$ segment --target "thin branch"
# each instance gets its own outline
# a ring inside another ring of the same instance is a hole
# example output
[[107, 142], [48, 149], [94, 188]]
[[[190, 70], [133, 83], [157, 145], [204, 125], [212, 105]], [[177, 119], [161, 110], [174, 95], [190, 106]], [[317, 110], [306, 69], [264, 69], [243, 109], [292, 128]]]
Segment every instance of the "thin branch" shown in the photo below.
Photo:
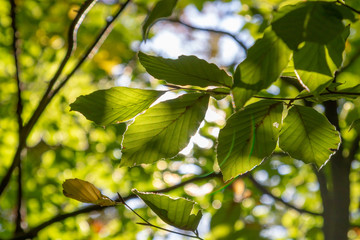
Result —
[[[252, 96], [255, 98], [265, 99], [276, 100], [284, 100], [284, 101], [288, 100], [292, 101], [306, 99], [315, 97], [315, 95], [310, 94], [310, 95], [298, 97], [292, 98], [283, 97], [285, 98], [278, 97], [274, 97], [256, 96]], [[329, 92], [324, 93], [320, 93], [319, 96], [336, 95], [341, 95], [356, 96], [360, 96], [360, 93], [350, 92], [339, 92], [331, 91], [328, 89], [326, 90]]]
[[16, 209], [15, 230], [14, 234], [16, 235], [20, 233], [23, 233], [24, 231], [22, 228], [21, 224], [23, 219], [22, 218], [22, 212], [23, 194], [22, 173], [22, 169], [21, 162], [20, 160], [18, 167], [18, 176], [17, 181], [18, 185], [17, 194], [17, 204]]
[[[204, 240], [198, 236], [195, 236], [186, 234], [179, 232], [174, 231], [169, 229], [163, 228], [159, 226], [157, 226], [147, 222], [148, 223], [137, 223], [137, 224], [151, 227], [155, 228], [168, 232], [173, 233], [179, 235], [185, 236], [187, 237], [194, 238], [202, 240]], [[135, 214], [135, 211], [134, 212]]]
[[18, 32], [16, 22], [16, 5], [15, 0], [10, 0], [10, 4], [11, 6], [10, 11], [10, 15], [12, 20], [12, 24], [11, 24], [13, 32], [13, 36], [12, 43], [13, 53], [15, 68], [15, 78], [17, 85], [17, 101], [18, 99], [16, 112], [18, 120], [19, 134], [21, 131], [23, 126], [22, 113], [23, 107], [22, 102], [21, 91], [20, 72], [19, 59], [18, 61], [19, 56], [19, 52], [18, 43], [19, 45]]
[[65, 66], [73, 52], [76, 47], [76, 41], [77, 31], [85, 16], [88, 12], [93, 6], [97, 0], [87, 0], [80, 8], [77, 15], [73, 21], [69, 29], [68, 38], [68, 50], [57, 71], [53, 77], [50, 81], [48, 87], [34, 112], [29, 121], [22, 129], [19, 135], [19, 143], [11, 165], [7, 171], [5, 175], [0, 184], [0, 196], [1, 196], [8, 184], [14, 170], [19, 164], [21, 160], [21, 153], [26, 145], [26, 140], [32, 129], [49, 102], [48, 100], [48, 96], [53, 86], [61, 74]]
[[208, 28], [199, 27], [188, 24], [178, 19], [174, 19], [167, 18], [158, 20], [159, 21], [167, 21], [177, 23], [194, 30], [196, 30], [210, 32], [225, 35], [229, 36], [230, 37], [234, 40], [242, 47], [245, 52], [248, 50], [245, 44], [235, 36], [235, 35], [225, 31]]
[[[152, 224], [140, 215], [133, 209], [124, 201], [121, 202], [138, 217], [143, 221], [145, 222], [143, 223], [137, 223], [137, 224], [151, 227], [155, 228], [172, 233], [193, 238], [201, 239], [200, 237], [196, 236], [194, 236], [178, 232], [170, 230], [170, 229], [163, 228], [159, 226], [154, 225]], [[122, 197], [119, 195], [118, 193], [119, 197]]]
[[256, 188], [257, 188], [265, 194], [269, 195], [271, 197], [275, 200], [279, 202], [280, 202], [286, 206], [295, 210], [300, 213], [305, 213], [310, 214], [316, 216], [322, 216], [322, 214], [320, 213], [314, 212], [307, 210], [299, 208], [287, 202], [286, 202], [282, 199], [281, 198], [274, 195], [265, 187], [255, 180], [251, 174], [248, 175], [249, 180], [253, 183]]
[[110, 19], [99, 34], [98, 35], [94, 41], [81, 57], [81, 58], [69, 74], [65, 77], [54, 91], [50, 94], [49, 101], [59, 92], [73, 75], [80, 67], [88, 57], [92, 57], [92, 56], [97, 50], [101, 45], [110, 32], [113, 27], [114, 23], [127, 6], [131, 1], [132, 0], [128, 0], [123, 4], [122, 4], [118, 10], [113, 16], [108, 19]]
[[[15, 77], [17, 88], [17, 105], [16, 112], [18, 124], [18, 131], [19, 143], [20, 145], [21, 134], [23, 127], [22, 110], [23, 112], [22, 93], [20, 77], [19, 52], [19, 46], [18, 48], [19, 42], [18, 35], [19, 35], [16, 22], [16, 5], [15, 0], [10, 0], [10, 16], [12, 20], [11, 26], [13, 31], [13, 37], [12, 42], [13, 54], [15, 69]], [[22, 217], [21, 213], [22, 209], [21, 210], [22, 202], [22, 169], [19, 161], [17, 166], [18, 168], [18, 175], [17, 204], [16, 209], [15, 230], [15, 234], [23, 232], [21, 225]]]
[[58, 69], [50, 81], [46, 90], [44, 94], [32, 116], [28, 122], [25, 127], [25, 135], [28, 135], [39, 118], [49, 103], [50, 102], [49, 97], [53, 87], [59, 78], [65, 66], [69, 60], [72, 54], [75, 50], [77, 45], [77, 32], [82, 22], [87, 14], [95, 4], [99, 0], [86, 0], [86, 2], [82, 5], [78, 11], [78, 13], [75, 18], [72, 22], [69, 29], [68, 36], [68, 46], [66, 54], [63, 59]]
[[[11, 240], [17, 240], [36, 237], [39, 232], [45, 228], [53, 224], [54, 223], [62, 221], [70, 217], [73, 217], [85, 213], [89, 213], [95, 211], [100, 211], [112, 206], [104, 206], [104, 207], [97, 205], [93, 205], [68, 213], [60, 214], [46, 221], [31, 229], [25, 233], [11, 238]], [[189, 183], [200, 181], [206, 179], [217, 177], [221, 177], [221, 174], [214, 173], [207, 176], [200, 176], [194, 177], [178, 184], [163, 189], [157, 190], [153, 190], [150, 192], [161, 193], [169, 192], [181, 187]], [[129, 200], [138, 197], [134, 194], [130, 194], [129, 196], [123, 198], [124, 202]], [[119, 199], [115, 201], [122, 201]]]
[[339, 0], [336, 1], [336, 2], [348, 8], [352, 11], [358, 14], [360, 14], [360, 11], [355, 9], [355, 8], [352, 7]]

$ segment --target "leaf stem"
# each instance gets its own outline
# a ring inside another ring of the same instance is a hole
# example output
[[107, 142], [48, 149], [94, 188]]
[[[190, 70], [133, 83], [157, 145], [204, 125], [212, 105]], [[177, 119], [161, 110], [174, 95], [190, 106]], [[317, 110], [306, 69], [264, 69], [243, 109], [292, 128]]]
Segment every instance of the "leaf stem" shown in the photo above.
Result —
[[174, 231], [158, 226], [152, 224], [140, 215], [126, 203], [119, 193], [117, 193], [121, 203], [127, 207], [130, 210], [138, 217], [146, 223], [136, 223], [138, 224], [147, 226], [155, 228], [172, 233], [176, 234], [193, 238], [202, 239], [194, 232], [197, 235], [195, 236], [194, 236], [178, 232]]
[[248, 49], [247, 49], [246, 45], [233, 34], [230, 33], [225, 31], [212, 29], [210, 28], [197, 27], [186, 23], [178, 19], [164, 18], [166, 19], [160, 19], [157, 21], [165, 21], [177, 23], [182, 25], [188, 28], [195, 30], [210, 32], [219, 34], [226, 35], [230, 37], [240, 45], [246, 53]]
[[248, 176], [249, 180], [253, 183], [253, 185], [265, 194], [269, 195], [271, 197], [275, 200], [282, 203], [286, 206], [295, 210], [300, 213], [307, 213], [316, 216], [322, 216], [322, 213], [320, 213], [314, 212], [299, 208], [285, 201], [279, 197], [275, 196], [266, 188], [255, 180], [251, 174], [249, 172]]

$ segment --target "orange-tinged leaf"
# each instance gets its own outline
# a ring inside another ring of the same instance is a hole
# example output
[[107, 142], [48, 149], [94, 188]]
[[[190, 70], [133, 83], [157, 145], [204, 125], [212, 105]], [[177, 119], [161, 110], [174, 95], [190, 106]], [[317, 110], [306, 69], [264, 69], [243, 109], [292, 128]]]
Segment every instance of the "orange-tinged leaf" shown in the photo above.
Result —
[[100, 190], [98, 189], [92, 184], [86, 181], [75, 178], [76, 179], [68, 179], [62, 184], [63, 188], [63, 194], [67, 197], [77, 200], [84, 203], [91, 203], [102, 206], [111, 206], [116, 205], [116, 202], [112, 200], [108, 197], [101, 194]]

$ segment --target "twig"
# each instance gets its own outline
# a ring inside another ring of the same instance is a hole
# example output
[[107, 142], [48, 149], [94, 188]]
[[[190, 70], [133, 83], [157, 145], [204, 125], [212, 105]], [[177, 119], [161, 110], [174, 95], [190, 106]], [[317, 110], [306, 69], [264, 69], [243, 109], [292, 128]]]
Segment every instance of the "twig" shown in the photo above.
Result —
[[[252, 96], [255, 98], [265, 99], [276, 100], [288, 100], [292, 101], [306, 99], [315, 97], [315, 95], [309, 95], [305, 96], [292, 98], [283, 97], [285, 98], [278, 97], [274, 97], [256, 96]], [[332, 91], [328, 89], [326, 90], [329, 92], [324, 93], [320, 93], [319, 96], [335, 95], [341, 95], [356, 96], [360, 96], [360, 93], [352, 92], [338, 92]]]
[[123, 204], [130, 210], [138, 217], [145, 222], [143, 223], [137, 223], [137, 224], [151, 227], [155, 228], [172, 233], [176, 234], [193, 238], [201, 239], [200, 237], [196, 236], [194, 236], [178, 232], [170, 230], [170, 229], [163, 228], [152, 224], [140, 215], [125, 202], [120, 195], [121, 194], [118, 194], [121, 199]]
[[[23, 234], [15, 236], [10, 240], [17, 240], [36, 237], [39, 232], [45, 228], [53, 224], [54, 223], [62, 221], [70, 217], [73, 217], [83, 213], [88, 213], [94, 211], [99, 211], [112, 206], [107, 206], [103, 207], [98, 205], [92, 205], [72, 212], [58, 215], [48, 220], [29, 230]], [[182, 182], [173, 186], [158, 190], [151, 190], [151, 192], [160, 193], [170, 192], [171, 191], [181, 187], [189, 183], [200, 181], [206, 179], [217, 177], [221, 177], [221, 174], [214, 173], [207, 176], [197, 176]], [[124, 202], [129, 200], [138, 197], [134, 194], [130, 194], [129, 196], [123, 198]], [[117, 201], [122, 202], [119, 198]]]
[[16, 5], [15, 0], [10, 0], [10, 4], [11, 6], [10, 11], [10, 15], [12, 20], [12, 24], [11, 24], [13, 32], [13, 38], [12, 43], [13, 53], [15, 68], [15, 78], [17, 85], [17, 99], [18, 99], [16, 112], [18, 120], [19, 134], [21, 131], [23, 126], [22, 113], [23, 106], [22, 103], [21, 91], [20, 72], [20, 68], [18, 58], [19, 52], [18, 43], [19, 41], [18, 36], [18, 32], [16, 22]]
[[77, 32], [82, 22], [86, 15], [95, 4], [99, 0], [87, 0], [80, 8], [77, 15], [70, 26], [68, 36], [68, 46], [66, 54], [63, 59], [58, 69], [50, 81], [46, 90], [44, 94], [32, 116], [29, 121], [25, 126], [25, 130], [26, 134], [24, 135], [28, 135], [39, 118], [47, 106], [50, 101], [49, 99], [50, 93], [57, 80], [58, 80], [65, 66], [69, 60], [72, 54], [76, 48], [77, 42]]
[[[22, 111], [23, 111], [22, 97], [22, 93], [20, 77], [19, 53], [19, 49], [18, 44], [19, 44], [17, 24], [16, 23], [16, 5], [15, 0], [10, 0], [10, 16], [12, 20], [11, 26], [13, 31], [13, 37], [12, 41], [13, 55], [15, 67], [15, 77], [17, 88], [17, 105], [16, 112], [18, 124], [18, 131], [19, 145], [21, 141], [21, 134], [23, 127]], [[18, 168], [18, 179], [17, 200], [16, 212], [15, 227], [15, 234], [22, 232], [21, 224], [22, 218], [21, 212], [22, 200], [22, 169], [19, 161], [17, 166]]]
[[163, 18], [165, 19], [160, 19], [157, 21], [167, 21], [177, 23], [194, 30], [204, 31], [209, 32], [226, 35], [230, 37], [234, 40], [242, 47], [245, 52], [248, 50], [245, 44], [234, 35], [228, 32], [220, 30], [215, 30], [215, 29], [199, 27], [188, 24], [178, 19], [177, 19]]
[[355, 8], [352, 7], [339, 0], [336, 1], [336, 2], [348, 8], [354, 12], [358, 14], [360, 14], [360, 11], [355, 9]]
[[[157, 226], [150, 223], [146, 221], [146, 223], [137, 223], [137, 224], [151, 227], [155, 228], [168, 232], [173, 233], [179, 235], [185, 236], [187, 237], [194, 238], [202, 240], [204, 240], [198, 236], [195, 236], [182, 233], [178, 232], [168, 229]], [[136, 213], [135, 211], [132, 212]], [[138, 216], [140, 216], [139, 214]]]
[[307, 210], [299, 208], [287, 202], [286, 202], [282, 199], [281, 198], [274, 195], [266, 188], [255, 180], [251, 174], [248, 175], [249, 180], [253, 183], [256, 188], [257, 188], [265, 194], [269, 195], [271, 197], [275, 200], [279, 202], [280, 202], [286, 206], [295, 210], [299, 212], [300, 213], [307, 213], [316, 216], [322, 216], [322, 214], [320, 213], [314, 212]]
[[18, 185], [17, 194], [17, 200], [16, 213], [15, 226], [16, 224], [15, 231], [15, 235], [24, 232], [21, 225], [23, 219], [22, 218], [22, 212], [23, 194], [22, 175], [22, 169], [21, 162], [20, 160], [18, 167], [18, 176], [17, 181]]
[[10, 180], [12, 174], [14, 170], [19, 164], [21, 160], [21, 151], [25, 148], [26, 144], [26, 140], [32, 129], [42, 113], [45, 109], [49, 102], [48, 100], [48, 96], [53, 86], [61, 74], [64, 68], [76, 46], [76, 39], [77, 31], [85, 16], [88, 12], [93, 6], [97, 0], [87, 0], [80, 8], [77, 15], [73, 21], [70, 27], [68, 37], [68, 50], [57, 71], [53, 77], [50, 81], [48, 87], [34, 112], [29, 121], [22, 129], [21, 133], [19, 135], [19, 143], [11, 165], [7, 171], [5, 175], [0, 184], [0, 196], [1, 196], [8, 184]]
[[75, 66], [72, 70], [61, 82], [54, 91], [50, 94], [49, 101], [57, 94], [79, 68], [88, 57], [93, 55], [101, 45], [110, 32], [116, 19], [117, 19], [131, 1], [132, 0], [128, 0], [123, 4], [121, 5], [119, 9], [110, 19], [102, 30], [98, 35], [94, 41], [82, 56], [82, 57]]

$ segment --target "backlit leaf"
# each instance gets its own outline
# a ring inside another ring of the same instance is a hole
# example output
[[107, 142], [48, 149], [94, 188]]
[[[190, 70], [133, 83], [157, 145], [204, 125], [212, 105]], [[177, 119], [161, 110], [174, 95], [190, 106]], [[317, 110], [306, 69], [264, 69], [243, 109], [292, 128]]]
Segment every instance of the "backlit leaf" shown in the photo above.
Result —
[[217, 148], [217, 155], [218, 161], [224, 180], [228, 180], [249, 171], [259, 164], [274, 151], [278, 138], [281, 127], [281, 122], [283, 106], [282, 102], [264, 100], [247, 106], [242, 110], [234, 114], [227, 120], [227, 125], [219, 132], [219, 142]]
[[301, 83], [306, 89], [308, 91], [322, 90], [332, 81], [333, 75], [327, 62], [326, 55], [325, 46], [317, 43], [306, 42], [304, 46], [299, 50], [294, 52], [294, 64], [296, 71], [298, 79]]
[[169, 59], [156, 56], [152, 56], [139, 52], [138, 56], [141, 63], [145, 68], [147, 72], [157, 79], [164, 80], [169, 83], [177, 85], [190, 85], [202, 87], [215, 86], [222, 86], [231, 87], [232, 83], [232, 79], [225, 71], [220, 69], [214, 64], [209, 63], [204, 60], [200, 59], [195, 56], [181, 56], [177, 59]]
[[78, 97], [75, 102], [70, 105], [72, 110], [82, 113], [87, 119], [91, 120], [100, 125], [108, 125], [113, 123], [124, 122], [134, 117], [148, 108], [157, 98], [161, 96], [164, 92], [160, 91], [136, 89], [124, 87], [115, 87], [105, 90], [99, 90], [87, 95]]
[[265, 33], [263, 38], [256, 41], [254, 45], [249, 49], [247, 57], [237, 68], [234, 77], [234, 86], [232, 91], [236, 108], [239, 109], [255, 94], [261, 90], [269, 87], [272, 83], [278, 79], [281, 73], [288, 65], [290, 58], [291, 52], [283, 41], [279, 38], [278, 38], [274, 32], [268, 30]]
[[150, 28], [155, 21], [161, 18], [167, 17], [171, 15], [177, 3], [177, 0], [159, 0], [146, 19], [143, 25], [142, 29], [143, 35], [143, 39], [146, 40], [149, 32]]
[[334, 2], [307, 1], [305, 2], [301, 2], [295, 5], [288, 5], [281, 8], [275, 16], [272, 24], [272, 28], [281, 39], [293, 50], [297, 49], [299, 44], [305, 41], [313, 42], [321, 44], [326, 44], [335, 38], [344, 31], [345, 27], [342, 21], [344, 19], [349, 19], [353, 22], [355, 19], [354, 15], [350, 10], [343, 6], [339, 5]]
[[339, 134], [334, 127], [325, 116], [321, 114], [312, 108], [298, 105], [294, 105], [289, 111], [287, 116], [284, 120], [283, 126], [279, 138], [279, 147], [286, 152], [292, 157], [303, 161], [306, 163], [313, 163], [321, 168], [339, 148], [341, 140]]
[[102, 195], [99, 189], [98, 189], [92, 184], [86, 181], [75, 178], [76, 179], [68, 179], [62, 184], [63, 188], [63, 194], [67, 197], [77, 200], [84, 203], [91, 203], [102, 206], [111, 206], [116, 205], [116, 202], [112, 200], [106, 196]]
[[170, 158], [175, 156], [180, 151], [187, 146], [191, 136], [195, 134], [201, 122], [204, 118], [208, 105], [209, 95], [199, 94], [186, 94], [175, 99], [162, 102], [149, 109], [143, 114], [136, 118], [134, 123], [129, 126], [124, 136], [121, 162], [121, 166], [134, 166], [143, 163], [152, 163], [163, 158]]
[[166, 223], [173, 226], [184, 230], [195, 231], [201, 219], [202, 215], [202, 211], [199, 209], [195, 209], [196, 203], [192, 201], [188, 200], [184, 198], [175, 198], [175, 199], [163, 194], [144, 192], [140, 192], [135, 189], [131, 190], [144, 201], [153, 211], [157, 215]]

